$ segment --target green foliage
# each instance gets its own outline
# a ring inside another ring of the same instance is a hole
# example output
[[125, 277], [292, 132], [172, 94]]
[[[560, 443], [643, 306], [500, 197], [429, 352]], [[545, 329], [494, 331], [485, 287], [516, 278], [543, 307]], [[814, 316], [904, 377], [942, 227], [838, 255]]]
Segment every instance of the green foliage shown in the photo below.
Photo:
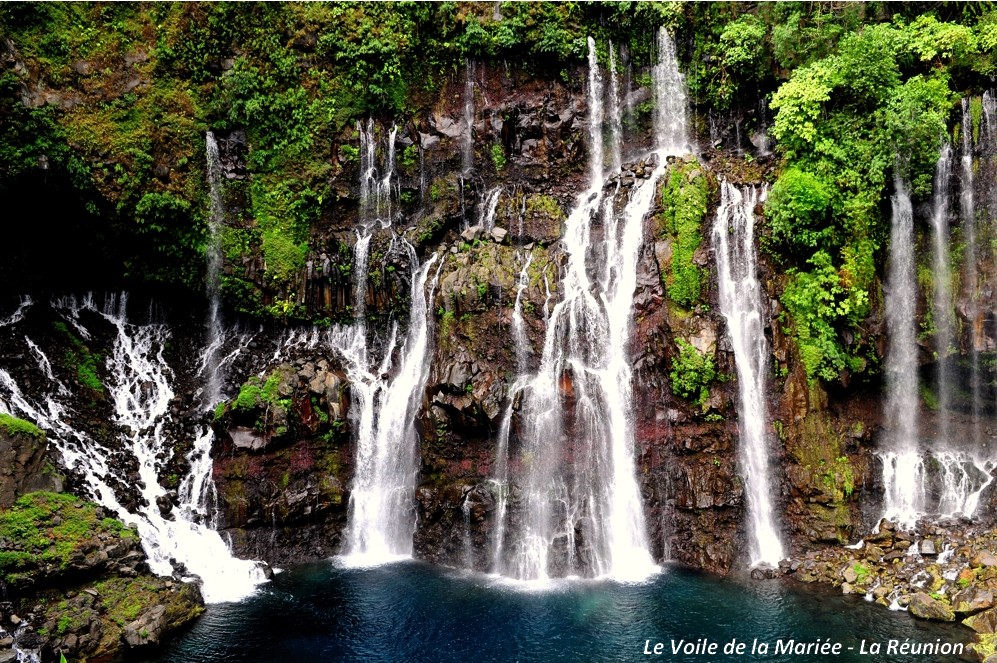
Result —
[[939, 22], [936, 17], [930, 14], [921, 14], [908, 26], [907, 48], [922, 62], [940, 65], [949, 62], [960, 65], [965, 64], [978, 52], [977, 37], [969, 26]]
[[776, 13], [772, 30], [772, 43], [774, 59], [779, 66], [785, 68], [795, 68], [825, 56], [831, 52], [841, 35], [856, 28], [859, 23], [862, 9], [859, 3], [849, 3], [836, 11], [824, 3], [785, 2], [775, 5]]
[[683, 339], [677, 339], [679, 355], [673, 358], [671, 370], [669, 374], [673, 393], [690, 400], [699, 407], [704, 407], [709, 399], [709, 385], [716, 380], [718, 376], [713, 358], [707, 354], [701, 353], [692, 345]]
[[[189, 201], [168, 192], [147, 192], [139, 199], [134, 212], [134, 233], [136, 245], [142, 247], [142, 264], [133, 264], [130, 269], [141, 271], [148, 280], [167, 282], [178, 277], [190, 284], [200, 269], [193, 266], [202, 260], [202, 247], [207, 232], [205, 222], [195, 214]], [[178, 271], [178, 266], [190, 266], [185, 270]]]
[[34, 424], [30, 422], [5, 413], [0, 412], [0, 427], [6, 435], [11, 436], [20, 435], [39, 439], [44, 436], [43, 431]]
[[507, 164], [507, 160], [504, 148], [500, 143], [493, 143], [490, 149], [491, 158], [496, 171], [500, 172], [504, 170]]
[[791, 167], [785, 171], [773, 185], [766, 204], [766, 216], [769, 222], [771, 233], [769, 240], [784, 250], [787, 255], [802, 250], [840, 246], [841, 230], [828, 223], [832, 193], [829, 186], [812, 174]]
[[719, 38], [719, 64], [718, 73], [711, 82], [711, 98], [718, 108], [729, 108], [741, 88], [754, 89], [757, 83], [766, 72], [766, 28], [760, 17], [747, 13], [725, 26]]
[[949, 99], [950, 91], [947, 82], [939, 77], [924, 78], [918, 74], [896, 88], [889, 101], [885, 114], [885, 127], [900, 158], [899, 165], [901, 175], [909, 182], [911, 195], [925, 197], [931, 194], [933, 173], [943, 138], [946, 133], [946, 120], [952, 105]]
[[[887, 234], [888, 222], [881, 210], [893, 174], [907, 181], [914, 199], [930, 196], [933, 173], [952, 104], [948, 68], [958, 68], [973, 51], [972, 36], [960, 25], [942, 23], [926, 15], [907, 25], [901, 20], [864, 26], [851, 34], [842, 34], [836, 51], [797, 69], [772, 97], [771, 107], [777, 111], [772, 130], [789, 166], [776, 183], [767, 210], [770, 223], [769, 250], [784, 261], [795, 265], [782, 298], [792, 318], [792, 331], [809, 376], [831, 381], [845, 369], [862, 372], [869, 364], [862, 355], [874, 352], [859, 333], [864, 319], [871, 311], [871, 294], [876, 290], [876, 255]], [[840, 341], [845, 331], [855, 339], [848, 349]]]
[[845, 367], [855, 370], [859, 367], [842, 345], [836, 329], [862, 318], [868, 311], [867, 293], [859, 288], [848, 289], [826, 251], [820, 250], [815, 253], [808, 262], [812, 266], [808, 272], [793, 268], [788, 271], [789, 279], [781, 299], [793, 321], [793, 334], [797, 342], [808, 377], [818, 376], [825, 380], [834, 380]]
[[265, 231], [262, 236], [262, 249], [268, 277], [276, 283], [291, 285], [300, 274], [305, 265], [308, 248], [307, 243], [296, 243], [288, 237], [276, 231]]
[[263, 380], [256, 376], [251, 377], [242, 386], [231, 407], [234, 416], [245, 420], [247, 413], [257, 431], [270, 431], [278, 437], [284, 435], [288, 430], [288, 416], [292, 407], [291, 393], [296, 382], [296, 375], [288, 367], [279, 367]]
[[405, 147], [398, 156], [398, 163], [401, 169], [408, 172], [413, 172], [418, 164], [419, 154], [419, 149], [415, 144]]
[[702, 270], [694, 263], [694, 254], [702, 244], [702, 226], [706, 215], [709, 190], [707, 181], [697, 162], [683, 163], [677, 162], [670, 171], [662, 188], [662, 215], [659, 221], [662, 231], [672, 237], [672, 253], [670, 269], [663, 277], [669, 297], [679, 305], [691, 307], [700, 299], [703, 277]]
[[264, 400], [259, 378], [254, 376], [240, 387], [240, 390], [233, 404], [234, 410], [252, 410], [261, 406]]
[[440, 313], [439, 336], [442, 342], [449, 342], [453, 334], [455, 322], [455, 313], [451, 310], [442, 310]]
[[860, 563], [856, 563], [852, 566], [852, 570], [856, 573], [856, 584], [863, 586], [870, 576], [870, 568]]
[[[45, 164], [71, 181], [74, 192], [99, 221], [95, 229], [110, 236], [125, 271], [133, 279], [200, 288], [205, 240], [204, 130], [245, 129], [249, 178], [232, 206], [241, 214], [222, 235], [227, 270], [221, 281], [229, 304], [241, 311], [283, 317], [302, 315], [300, 277], [310, 241], [324, 237], [346, 167], [359, 161], [357, 146], [344, 143], [344, 133], [369, 116], [406, 123], [436, 105], [441, 91], [461, 82], [468, 59], [494, 67], [509, 63], [530, 73], [576, 86], [589, 35], [595, 39], [600, 60], [605, 66], [610, 40], [618, 51], [628, 48], [638, 81], [648, 77], [641, 67], [654, 59], [654, 33], [663, 25], [675, 36], [696, 110], [748, 108], [772, 94], [773, 132], [788, 167], [772, 191], [770, 251], [801, 270], [818, 247], [828, 253], [846, 292], [841, 299], [858, 310], [876, 289], [876, 267], [885, 235], [882, 206], [896, 160], [915, 197], [926, 197], [952, 90], [975, 92], [996, 72], [997, 11], [985, 3], [958, 8], [912, 4], [824, 3], [377, 3], [331, 3], [89, 3], [7, 4], [0, 7], [0, 29], [54, 103], [30, 109], [19, 101], [27, 82], [20, 66], [0, 74], [0, 190], [17, 192], [17, 178]], [[664, 278], [671, 300], [690, 307], [700, 299], [704, 274], [690, 259], [701, 242], [701, 222], [669, 219], [674, 258]], [[552, 220], [564, 217], [554, 198], [531, 196], [527, 205]], [[434, 203], [456, 199], [454, 182], [439, 179], [429, 187]], [[399, 170], [411, 177], [419, 163], [414, 144], [398, 153]], [[497, 143], [485, 149], [500, 173], [510, 156]], [[262, 257], [266, 270], [257, 284], [250, 280], [245, 266]], [[836, 332], [854, 332], [859, 319], [836, 320]], [[629, 121], [643, 122], [654, 105], [646, 102]], [[440, 233], [428, 224], [416, 235], [425, 243]], [[749, 133], [759, 126], [760, 113], [741, 128]], [[82, 378], [95, 386], [97, 374], [84, 368]]]

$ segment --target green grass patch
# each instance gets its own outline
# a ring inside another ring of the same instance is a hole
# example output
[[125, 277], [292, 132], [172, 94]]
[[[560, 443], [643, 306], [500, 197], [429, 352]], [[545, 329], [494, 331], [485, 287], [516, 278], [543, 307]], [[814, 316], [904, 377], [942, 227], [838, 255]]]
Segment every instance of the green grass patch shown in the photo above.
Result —
[[17, 435], [21, 435], [38, 439], [42, 438], [44, 434], [42, 430], [34, 424], [26, 420], [15, 417], [5, 413], [0, 413], [0, 427], [6, 435], [12, 436]]

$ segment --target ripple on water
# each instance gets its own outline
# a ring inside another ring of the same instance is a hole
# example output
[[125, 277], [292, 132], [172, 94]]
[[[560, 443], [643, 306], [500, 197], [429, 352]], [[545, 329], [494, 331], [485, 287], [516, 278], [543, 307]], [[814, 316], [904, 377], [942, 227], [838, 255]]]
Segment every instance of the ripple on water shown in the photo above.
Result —
[[[966, 642], [965, 629], [916, 621], [853, 597], [843, 597], [823, 588], [803, 587], [786, 582], [721, 579], [673, 566], [642, 583], [623, 583], [609, 579], [558, 579], [541, 584], [516, 582], [494, 576], [441, 569], [412, 560], [365, 568], [353, 568], [334, 561], [290, 567], [252, 597], [240, 603], [211, 606], [196, 625], [150, 662], [258, 663], [292, 661], [377, 661], [405, 663], [532, 661], [626, 661], [649, 660], [643, 653], [644, 641], [663, 642], [670, 652], [670, 640], [706, 638], [722, 644], [734, 638], [749, 643], [755, 638], [773, 643], [779, 638], [841, 642], [856, 649], [829, 660], [910, 663], [958, 661], [936, 656], [885, 656], [858, 656], [859, 641], [884, 642], [891, 638], [925, 641]], [[660, 660], [697, 662], [766, 660], [800, 663], [809, 657], [668, 656]]]

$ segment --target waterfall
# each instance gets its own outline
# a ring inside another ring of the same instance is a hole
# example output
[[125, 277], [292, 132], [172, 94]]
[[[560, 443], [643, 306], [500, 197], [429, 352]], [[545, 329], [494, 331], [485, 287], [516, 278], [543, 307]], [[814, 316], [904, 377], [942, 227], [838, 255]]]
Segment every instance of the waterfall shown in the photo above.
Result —
[[495, 513], [496, 531], [492, 545], [492, 570], [496, 573], [501, 573], [501, 555], [505, 539], [505, 521], [508, 505], [509, 490], [508, 481], [508, 452], [512, 418], [517, 398], [522, 392], [524, 385], [523, 377], [526, 373], [526, 364], [529, 351], [529, 343], [522, 314], [522, 296], [529, 283], [528, 270], [532, 262], [533, 254], [528, 252], [518, 278], [512, 318], [513, 343], [516, 355], [516, 377], [509, 391], [507, 402], [500, 424], [496, 446], [496, 464], [493, 482], [496, 488], [496, 506]]
[[742, 190], [724, 181], [721, 187], [721, 201], [712, 231], [712, 240], [717, 262], [720, 307], [726, 321], [730, 340], [734, 351], [738, 378], [739, 400], [740, 464], [744, 476], [751, 541], [750, 546], [751, 565], [777, 565], [783, 556], [783, 547], [774, 521], [769, 472], [769, 413], [765, 399], [768, 392], [766, 378], [770, 357], [769, 348], [764, 332], [764, 310], [754, 242], [754, 207], [766, 197], [764, 189], [760, 192], [753, 188]]
[[395, 171], [395, 145], [397, 134], [397, 126], [393, 125], [387, 139], [387, 150], [383, 163], [383, 176], [379, 172], [377, 162], [377, 142], [374, 130], [373, 119], [368, 119], [366, 130], [358, 121], [357, 128], [360, 138], [361, 175], [360, 184], [360, 205], [361, 219], [365, 226], [372, 225], [375, 221], [380, 222], [382, 229], [391, 226], [397, 213], [393, 203], [398, 197], [398, 186]]
[[393, 331], [385, 354], [377, 370], [367, 364], [365, 350], [359, 351], [366, 340], [354, 330], [340, 331], [334, 343], [347, 360], [347, 371], [354, 390], [358, 395], [356, 468], [349, 501], [347, 550], [353, 562], [360, 564], [378, 563], [411, 555], [415, 518], [414, 494], [418, 469], [418, 440], [414, 426], [414, 416], [421, 404], [428, 375], [430, 349], [429, 308], [439, 269], [426, 290], [430, 267], [438, 260], [435, 254], [420, 267], [413, 247], [405, 243], [413, 269], [408, 333], [399, 354], [400, 364], [393, 378], [384, 378], [390, 370], [396, 335]]
[[485, 233], [490, 233], [495, 227], [498, 203], [502, 193], [502, 187], [495, 187], [487, 192], [481, 204], [481, 212], [478, 224]]
[[939, 436], [942, 444], [947, 444], [949, 439], [949, 424], [952, 386], [950, 381], [948, 356], [951, 350], [953, 336], [952, 325], [951, 287], [949, 273], [949, 190], [951, 178], [951, 145], [945, 144], [942, 149], [936, 166], [933, 198], [932, 223], [934, 237], [932, 257], [933, 269], [933, 307], [935, 330], [935, 344], [938, 364], [937, 383], [939, 419]]
[[354, 249], [354, 301], [353, 312], [358, 324], [365, 324], [369, 251], [372, 235], [368, 228], [364, 227], [357, 231], [357, 239]]
[[971, 362], [970, 375], [970, 388], [972, 395], [972, 416], [974, 432], [974, 446], [978, 446], [982, 436], [981, 413], [981, 390], [979, 356], [979, 349], [982, 345], [982, 324], [978, 323], [979, 312], [978, 303], [976, 222], [975, 215], [973, 158], [972, 145], [972, 118], [969, 99], [965, 98], [962, 101], [962, 134], [960, 210], [962, 232], [966, 242], [964, 265], [964, 286], [968, 303], [966, 315], [970, 324], [968, 350]]
[[[631, 370], [628, 353], [638, 252], [642, 242], [643, 221], [653, 205], [658, 178], [664, 173], [665, 156], [684, 144], [684, 121], [660, 116], [655, 123], [657, 165], [650, 179], [631, 188], [625, 208], [619, 212], [603, 191], [608, 178], [604, 168], [605, 91], [593, 41], [590, 37], [588, 84], [589, 186], [568, 216], [562, 241], [568, 256], [561, 282], [561, 300], [551, 309], [537, 374], [523, 377], [522, 436], [518, 461], [523, 509], [519, 531], [511, 532], [502, 524], [504, 549], [494, 568], [521, 580], [542, 580], [554, 575], [581, 575], [641, 579], [656, 571], [650, 554], [636, 473]], [[672, 59], [653, 68], [657, 106], [679, 108], [674, 99], [685, 99], [670, 39], [664, 30], [659, 31], [659, 53]], [[609, 98], [609, 137], [620, 136], [619, 115]], [[623, 145], [617, 139], [610, 143], [611, 163], [616, 164]], [[610, 95], [617, 95], [615, 76], [610, 83]], [[601, 237], [592, 230], [602, 225]]]
[[887, 392], [884, 419], [888, 426], [886, 449], [880, 454], [883, 462], [884, 516], [908, 528], [913, 526], [919, 513], [923, 512], [925, 495], [923, 476], [924, 464], [918, 448], [918, 394], [917, 349], [915, 332], [916, 296], [913, 219], [910, 197], [905, 184], [897, 177], [895, 181], [895, 193], [892, 199], [892, 217], [885, 301], [887, 329], [889, 343], [885, 366]]
[[[0, 392], [6, 396], [0, 403], [9, 413], [28, 418], [44, 429], [68, 468], [81, 473], [93, 498], [125, 522], [136, 522], [152, 572], [162, 575], [172, 575], [175, 561], [203, 580], [202, 591], [207, 602], [238, 601], [267, 579], [257, 563], [233, 558], [218, 532], [212, 529], [202, 500], [213, 490], [210, 480], [210, 430], [201, 431], [190, 454], [191, 472], [179, 487], [177, 504], [168, 517], [159, 510], [158, 502], [170, 499], [158, 478], [171, 445], [166, 433], [173, 392], [172, 383], [174, 376], [162, 353], [170, 338], [168, 326], [159, 323], [135, 324], [126, 319], [127, 296], [108, 297], [104, 307], [99, 310], [90, 295], [81, 301], [69, 298], [54, 303], [53, 308], [85, 338], [92, 336], [81, 318], [81, 312], [104, 319], [114, 330], [113, 350], [107, 360], [109, 379], [106, 385], [114, 413], [114, 423], [120, 431], [119, 449], [113, 449], [72, 426], [80, 417], [71, 404], [71, 389], [52, 374], [50, 361], [32, 339], [24, 338], [37, 359], [39, 370], [48, 377], [46, 393], [35, 401], [23, 394], [9, 374], [0, 368]], [[140, 503], [132, 512], [120, 502], [111, 484], [128, 481], [120, 472], [131, 463], [138, 468]]]
[[207, 343], [202, 362], [201, 371], [205, 381], [203, 396], [204, 405], [210, 409], [221, 400], [222, 377], [219, 373], [218, 354], [221, 350], [224, 339], [221, 316], [220, 280], [223, 266], [223, 259], [221, 247], [221, 235], [224, 224], [224, 205], [222, 197], [222, 170], [217, 142], [213, 133], [209, 130], [206, 135], [206, 165], [210, 204], [209, 217], [209, 242], [206, 254], [207, 267], [206, 280], [206, 288], [209, 306], [207, 322]]
[[609, 47], [609, 61], [610, 83], [609, 105], [610, 123], [610, 144], [618, 147], [613, 151], [610, 167], [613, 172], [619, 172], [622, 166], [621, 151], [619, 147], [623, 145], [621, 132], [622, 128], [621, 111], [619, 102], [620, 94], [618, 74], [613, 45], [610, 40]]
[[463, 117], [465, 128], [461, 143], [462, 153], [462, 170], [461, 175], [462, 179], [469, 177], [473, 169], [473, 132], [475, 101], [474, 96], [474, 87], [475, 66], [473, 61], [467, 59], [466, 66]]
[[356, 231], [357, 239], [354, 249], [354, 295], [353, 310], [355, 319], [364, 324], [366, 309], [369, 252], [371, 239], [378, 226], [382, 229], [391, 228], [395, 219], [394, 200], [400, 197], [395, 169], [397, 125], [393, 125], [387, 139], [387, 152], [383, 162], [383, 176], [379, 174], [377, 155], [377, 143], [372, 119], [368, 119], [366, 129], [358, 122], [357, 127], [360, 138], [361, 172], [360, 177], [360, 228]]
[[666, 150], [670, 153], [678, 154], [690, 151], [687, 128], [687, 98], [683, 76], [678, 70], [675, 44], [662, 26], [658, 32], [657, 40], [658, 62], [652, 73], [655, 89], [655, 106], [654, 125], [656, 141], [659, 150]]
[[23, 320], [26, 312], [34, 303], [33, 299], [30, 296], [26, 295], [21, 297], [18, 307], [10, 316], [0, 319], [0, 327], [3, 327], [13, 325]]

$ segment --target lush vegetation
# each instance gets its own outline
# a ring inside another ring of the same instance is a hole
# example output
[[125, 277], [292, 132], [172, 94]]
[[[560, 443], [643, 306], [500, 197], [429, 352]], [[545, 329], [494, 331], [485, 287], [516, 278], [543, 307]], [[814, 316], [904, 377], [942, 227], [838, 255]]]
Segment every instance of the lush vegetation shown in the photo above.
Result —
[[702, 226], [706, 217], [709, 194], [708, 181], [698, 163], [694, 160], [689, 162], [676, 162], [671, 167], [662, 186], [662, 215], [659, 222], [663, 234], [671, 239], [671, 256], [669, 268], [662, 273], [669, 299], [684, 307], [691, 307], [699, 301], [704, 279], [704, 270], [697, 265], [694, 258], [702, 243]]
[[[709, 136], [711, 122], [728, 111], [741, 118], [743, 134], [768, 125], [782, 162], [769, 198], [764, 245], [782, 273], [784, 324], [798, 344], [809, 377], [829, 380], [877, 365], [866, 323], [878, 304], [887, 226], [883, 204], [899, 176], [918, 199], [928, 194], [934, 163], [958, 98], [987, 88], [997, 69], [997, 11], [987, 3], [598, 3], [339, 2], [335, 3], [7, 3], [0, 7], [0, 28], [14, 46], [7, 60], [19, 63], [0, 76], [0, 192], [17, 193], [28, 180], [60, 181], [73, 231], [48, 233], [81, 275], [108, 269], [136, 280], [200, 289], [208, 235], [204, 133], [245, 131], [248, 178], [231, 183], [222, 244], [228, 268], [221, 281], [230, 303], [242, 311], [281, 318], [307, 316], [301, 274], [319, 246], [339, 256], [327, 237], [343, 193], [340, 177], [354, 183], [359, 161], [355, 128], [358, 121], [421, 122], [439, 106], [444, 90], [461, 84], [468, 60], [498, 64], [578, 88], [590, 35], [605, 60], [611, 41], [622, 62], [624, 46], [637, 83], [646, 84], [657, 28], [664, 25], [677, 39], [699, 136]], [[665, 278], [669, 299], [686, 308], [702, 297], [703, 270], [692, 262], [708, 200], [705, 179], [684, 181], [693, 165], [685, 164], [664, 182], [664, 232], [672, 237], [672, 259]], [[505, 175], [514, 157], [506, 144], [490, 143], [478, 157]], [[458, 199], [454, 181], [437, 177], [428, 192], [435, 203]], [[410, 176], [418, 172], [419, 150], [409, 145], [398, 156], [399, 169]], [[438, 236], [441, 220], [427, 219], [419, 241]], [[97, 382], [80, 354], [81, 380], [99, 390]], [[637, 122], [649, 120], [652, 101], [637, 105]], [[337, 257], [336, 272], [349, 276], [349, 255]], [[72, 243], [82, 236], [91, 242], [82, 253]], [[38, 243], [41, 235], [24, 235], [13, 242]], [[411, 190], [402, 192], [402, 205], [414, 206]]]
[[260, 432], [269, 431], [279, 437], [288, 431], [288, 416], [291, 411], [293, 387], [297, 381], [297, 375], [288, 367], [277, 367], [265, 380], [255, 376], [250, 377], [240, 388], [239, 393], [229, 406], [221, 402], [215, 410], [215, 419], [220, 420], [230, 412], [236, 422], [248, 424]]
[[[864, 324], [880, 297], [876, 266], [881, 264], [889, 223], [883, 212], [883, 200], [894, 187], [893, 180], [905, 182], [915, 200], [930, 195], [933, 171], [957, 94], [952, 83], [992, 72], [989, 44], [993, 12], [961, 22], [942, 22], [935, 15], [923, 14], [911, 20], [897, 14], [891, 21], [851, 26], [849, 15], [831, 16], [837, 35], [814, 57], [799, 58], [789, 79], [772, 95], [771, 108], [776, 111], [772, 131], [788, 164], [774, 185], [767, 209], [770, 226], [766, 243], [772, 255], [785, 266], [789, 278], [782, 297], [808, 376], [831, 380], [846, 372], [864, 372], [875, 355]], [[784, 45], [779, 57], [790, 60]]]

